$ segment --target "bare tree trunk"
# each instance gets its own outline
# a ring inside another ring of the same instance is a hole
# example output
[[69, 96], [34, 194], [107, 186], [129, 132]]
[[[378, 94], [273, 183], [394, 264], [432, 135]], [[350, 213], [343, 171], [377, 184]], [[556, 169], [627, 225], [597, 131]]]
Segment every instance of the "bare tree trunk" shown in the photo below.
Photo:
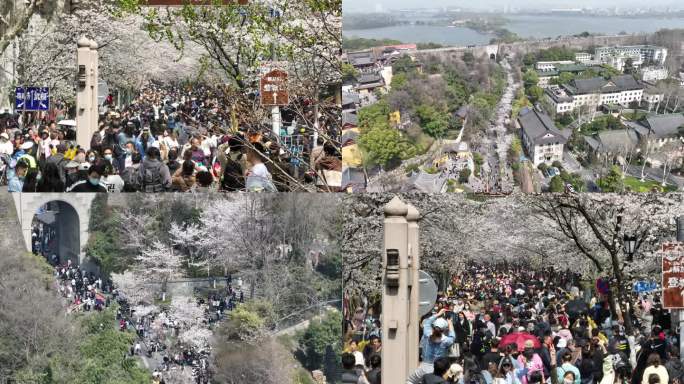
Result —
[[[631, 316], [627, 307], [632, 308], [633, 306], [631, 300], [628, 295], [624, 295], [623, 283], [624, 279], [621, 268], [620, 262], [616, 252], [611, 252], [611, 261], [613, 269], [613, 274], [616, 280], [618, 296], [621, 301], [627, 305], [620, 305], [621, 312], [624, 320], [625, 329], [628, 334], [632, 335], [634, 331]], [[611, 287], [611, 293], [609, 296], [609, 304], [611, 307], [611, 312], [617, 317], [617, 310], [613, 293], [613, 287]], [[616, 318], [612, 320], [618, 320]]]

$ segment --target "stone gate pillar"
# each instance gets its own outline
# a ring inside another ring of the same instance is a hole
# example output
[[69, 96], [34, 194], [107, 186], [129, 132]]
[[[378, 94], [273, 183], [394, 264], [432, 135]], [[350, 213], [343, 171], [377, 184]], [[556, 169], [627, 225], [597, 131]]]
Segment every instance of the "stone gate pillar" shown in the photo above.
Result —
[[76, 117], [76, 138], [77, 144], [86, 149], [90, 148], [90, 143], [93, 133], [97, 130], [98, 120], [98, 106], [97, 102], [98, 82], [98, 55], [97, 51], [98, 47], [97, 43], [86, 38], [82, 37], [78, 42], [77, 57], [77, 66], [78, 70], [76, 102], [77, 106]]
[[419, 346], [418, 344], [420, 322], [419, 309], [419, 290], [420, 284], [419, 280], [420, 260], [420, 251], [419, 228], [418, 222], [419, 216], [418, 210], [413, 205], [407, 204], [407, 213], [408, 231], [407, 235], [408, 239], [408, 279], [409, 319], [407, 337], [408, 337], [407, 376], [419, 366]]
[[[405, 383], [409, 368], [408, 358], [409, 300], [408, 286], [409, 280], [408, 251], [408, 226], [406, 217], [409, 209], [396, 195], [384, 208], [385, 217], [384, 222], [383, 274], [382, 317], [382, 343], [381, 358], [384, 368], [381, 374], [383, 383]], [[415, 339], [409, 341], [415, 343]]]

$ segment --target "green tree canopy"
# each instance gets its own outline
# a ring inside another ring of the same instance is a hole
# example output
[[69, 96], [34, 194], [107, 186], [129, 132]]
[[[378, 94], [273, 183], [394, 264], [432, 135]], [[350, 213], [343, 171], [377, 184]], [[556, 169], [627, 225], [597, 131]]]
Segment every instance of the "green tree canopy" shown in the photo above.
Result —
[[543, 96], [544, 92], [544, 90], [540, 87], [535, 85], [528, 88], [528, 94], [529, 98], [532, 103], [535, 103], [541, 100]]
[[598, 180], [597, 184], [603, 192], [621, 192], [624, 190], [624, 186], [623, 175], [621, 169], [617, 165], [613, 165], [608, 173], [608, 174]]
[[559, 193], [564, 191], [564, 183], [562, 179], [558, 174], [551, 179], [550, 184], [550, 192]]

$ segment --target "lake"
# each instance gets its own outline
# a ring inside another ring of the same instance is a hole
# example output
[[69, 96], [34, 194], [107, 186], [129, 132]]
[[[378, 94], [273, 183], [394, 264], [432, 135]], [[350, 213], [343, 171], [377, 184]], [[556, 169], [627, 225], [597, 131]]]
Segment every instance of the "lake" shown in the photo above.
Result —
[[[684, 19], [642, 18], [597, 17], [574, 15], [504, 15], [509, 21], [504, 27], [522, 37], [531, 38], [555, 37], [559, 35], [573, 35], [587, 31], [600, 34], [617, 34], [623, 31], [628, 33], [653, 32], [665, 28], [684, 28]], [[467, 28], [456, 27], [421, 25], [403, 25], [380, 28], [360, 30], [344, 30], [343, 34], [347, 37], [355, 36], [365, 38], [389, 38], [408, 43], [424, 43], [431, 42], [449, 45], [487, 44], [493, 36], [488, 34], [483, 34]]]

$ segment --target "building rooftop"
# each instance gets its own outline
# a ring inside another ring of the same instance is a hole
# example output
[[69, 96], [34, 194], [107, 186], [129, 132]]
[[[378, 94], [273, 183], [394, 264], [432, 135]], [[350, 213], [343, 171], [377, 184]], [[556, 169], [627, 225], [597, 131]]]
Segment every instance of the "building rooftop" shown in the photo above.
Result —
[[559, 65], [555, 68], [560, 72], [572, 72], [574, 73], [581, 72], [589, 68], [587, 65], [581, 64], [569, 64], [565, 65]]
[[342, 95], [342, 102], [343, 106], [352, 105], [358, 104], [360, 101], [359, 95], [357, 93], [353, 92], [343, 92]]
[[646, 117], [644, 125], [651, 130], [649, 132], [657, 138], [668, 137], [678, 135], [678, 130], [680, 126], [684, 126], [684, 115], [680, 114], [668, 114], [664, 115], [651, 115]]
[[420, 171], [413, 174], [409, 179], [410, 185], [403, 189], [410, 190], [414, 189], [424, 193], [440, 193], [447, 179], [447, 176], [442, 176], [441, 172], [434, 174], [430, 174], [424, 171]]
[[562, 88], [554, 85], [546, 88], [545, 93], [551, 97], [556, 103], [567, 102], [572, 102], [573, 98]]
[[518, 119], [525, 135], [536, 145], [541, 145], [558, 142], [564, 145], [567, 141], [567, 138], [555, 125], [552, 119], [547, 115], [536, 110], [532, 110], [523, 115], [520, 115]]
[[353, 192], [361, 192], [365, 189], [366, 185], [366, 178], [362, 168], [347, 167], [343, 169], [342, 178], [342, 187], [345, 189], [351, 188]]
[[376, 73], [365, 73], [358, 76], [357, 81], [361, 84], [366, 84], [382, 82], [383, 80], [382, 76], [380, 74]]
[[615, 153], [626, 149], [630, 150], [634, 148], [638, 145], [638, 137], [636, 131], [630, 128], [623, 129], [603, 131], [598, 133], [592, 137], [585, 137], [585, 140], [593, 150], [602, 153]]
[[356, 66], [364, 66], [371, 65], [375, 64], [376, 60], [375, 54], [371, 51], [361, 51], [357, 52], [351, 52], [347, 53], [347, 59], [351, 65]]
[[349, 145], [357, 144], [356, 143], [357, 139], [360, 134], [360, 133], [355, 130], [349, 129], [348, 129], [344, 131], [344, 132], [341, 139], [342, 147]]
[[574, 94], [605, 93], [609, 93], [643, 89], [642, 85], [638, 83], [634, 77], [630, 75], [621, 75], [619, 76], [615, 76], [607, 80], [602, 77], [597, 77], [586, 79], [574, 79], [568, 84], [564, 85], [564, 87], [569, 93]]
[[455, 117], [464, 118], [468, 115], [467, 114], [468, 110], [467, 105], [464, 104], [454, 113]]
[[358, 117], [356, 113], [349, 112], [345, 110], [342, 114], [342, 125], [350, 125], [355, 127], [358, 126]]

